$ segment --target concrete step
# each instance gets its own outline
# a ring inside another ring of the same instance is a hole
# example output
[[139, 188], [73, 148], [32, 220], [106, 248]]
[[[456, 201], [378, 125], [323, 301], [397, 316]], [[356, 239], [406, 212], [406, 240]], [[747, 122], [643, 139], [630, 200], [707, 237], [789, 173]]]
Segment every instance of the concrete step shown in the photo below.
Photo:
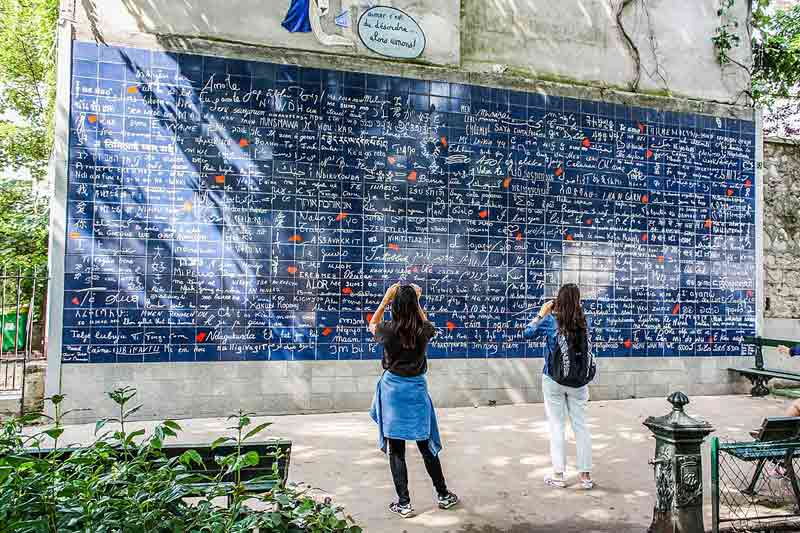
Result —
[[0, 420], [10, 417], [18, 415], [20, 411], [21, 391], [12, 391], [10, 392], [0, 392]]

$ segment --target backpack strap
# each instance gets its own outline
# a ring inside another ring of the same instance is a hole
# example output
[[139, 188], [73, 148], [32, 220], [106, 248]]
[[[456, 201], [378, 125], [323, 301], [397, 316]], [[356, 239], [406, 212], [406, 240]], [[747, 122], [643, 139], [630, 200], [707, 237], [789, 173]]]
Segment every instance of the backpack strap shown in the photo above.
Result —
[[571, 366], [570, 356], [569, 343], [568, 339], [559, 331], [556, 336], [559, 346], [561, 353], [562, 370], [564, 375], [568, 376], [570, 372]]

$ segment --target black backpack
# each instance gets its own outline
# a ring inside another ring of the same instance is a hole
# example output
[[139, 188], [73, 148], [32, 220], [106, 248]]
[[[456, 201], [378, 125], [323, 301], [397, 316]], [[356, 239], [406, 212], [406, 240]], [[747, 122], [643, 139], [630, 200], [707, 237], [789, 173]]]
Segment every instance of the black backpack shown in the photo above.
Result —
[[557, 335], [556, 349], [550, 352], [548, 363], [550, 377], [559, 384], [573, 388], [578, 388], [586, 385], [594, 379], [596, 372], [596, 366], [586, 331], [579, 328], [570, 340], [559, 331]]

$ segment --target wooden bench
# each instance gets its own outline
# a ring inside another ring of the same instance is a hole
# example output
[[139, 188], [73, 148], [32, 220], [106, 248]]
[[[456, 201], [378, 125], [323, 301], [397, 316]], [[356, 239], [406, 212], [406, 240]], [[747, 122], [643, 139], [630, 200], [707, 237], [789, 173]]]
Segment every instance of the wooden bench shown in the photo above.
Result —
[[[240, 478], [246, 494], [256, 494], [268, 492], [279, 484], [285, 484], [287, 480], [291, 455], [291, 440], [271, 440], [259, 441], [249, 440], [241, 445], [240, 453], [243, 455], [253, 451], [260, 455], [258, 465], [243, 467], [240, 471]], [[205, 468], [192, 462], [189, 466], [189, 473], [197, 475], [196, 481], [186, 483], [193, 492], [187, 496], [203, 496], [210, 488], [217, 487], [222, 489], [230, 503], [235, 482], [234, 474], [222, 475], [221, 482], [211, 481], [225, 469], [216, 462], [215, 457], [224, 457], [236, 452], [236, 444], [226, 444], [218, 446], [212, 450], [211, 444], [164, 444], [161, 449], [167, 459], [178, 458], [188, 451], [193, 450], [198, 453]], [[43, 459], [57, 450], [50, 448], [33, 448], [26, 450], [26, 454]], [[59, 448], [54, 456], [57, 460], [64, 461], [81, 448]]]
[[[757, 523], [762, 518], [777, 519], [796, 518], [800, 512], [800, 485], [798, 481], [793, 459], [800, 456], [800, 417], [769, 417], [764, 419], [760, 428], [750, 434], [755, 438], [753, 442], [736, 442], [720, 443], [718, 438], [713, 438], [711, 446], [712, 516], [712, 531], [719, 531], [720, 523], [752, 520]], [[794, 504], [794, 508], [791, 514], [778, 514], [773, 512], [767, 516], [760, 515], [753, 502], [758, 501], [759, 487], [771, 486], [767, 481], [760, 482], [768, 462], [783, 470], [780, 474], [790, 483]], [[723, 455], [728, 455], [746, 463], [755, 463], [753, 474], [749, 479], [745, 474], [745, 469], [738, 469], [724, 459]], [[735, 512], [725, 517], [720, 516], [720, 504], [725, 504], [729, 511], [738, 505], [747, 508], [748, 512]], [[750, 498], [743, 503], [737, 503], [737, 498], [721, 497], [721, 491], [727, 492], [736, 491]], [[758, 531], [768, 531], [758, 527]]]
[[750, 446], [730, 449], [726, 452], [742, 461], [751, 462], [757, 461], [756, 468], [748, 486], [742, 492], [746, 494], [753, 494], [759, 478], [767, 461], [780, 462], [784, 467], [791, 483], [796, 502], [800, 507], [800, 489], [793, 466], [792, 458], [800, 454], [800, 446], [789, 446], [789, 444], [797, 444], [800, 433], [800, 417], [766, 417], [760, 429], [751, 433], [756, 443], [766, 443], [766, 446]]
[[729, 371], [735, 372], [747, 378], [753, 386], [751, 390], [751, 395], [755, 397], [765, 396], [770, 393], [766, 385], [772, 379], [777, 379], [800, 382], [800, 374], [776, 369], [765, 368], [762, 348], [766, 346], [771, 347], [786, 346], [790, 347], [800, 343], [800, 341], [773, 339], [769, 339], [761, 337], [745, 337], [743, 343], [755, 346], [755, 366], [752, 368], [728, 368]]

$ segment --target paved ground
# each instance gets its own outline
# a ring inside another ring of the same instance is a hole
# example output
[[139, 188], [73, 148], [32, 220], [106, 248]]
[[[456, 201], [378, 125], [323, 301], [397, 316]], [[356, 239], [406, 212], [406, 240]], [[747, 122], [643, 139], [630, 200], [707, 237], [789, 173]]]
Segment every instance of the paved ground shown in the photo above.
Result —
[[[594, 435], [596, 489], [588, 493], [575, 489], [557, 490], [546, 488], [541, 480], [550, 467], [543, 404], [472, 408], [444, 409], [438, 411], [445, 449], [441, 455], [449, 486], [462, 497], [463, 505], [450, 511], [441, 511], [434, 505], [433, 492], [417, 450], [408, 448], [410, 486], [417, 517], [403, 521], [390, 516], [385, 507], [394, 496], [387, 460], [376, 447], [376, 429], [366, 413], [272, 417], [271, 435], [294, 440], [290, 479], [307, 482], [331, 495], [370, 532], [509, 533], [580, 532], [643, 532], [649, 526], [654, 500], [654, 484], [648, 460], [653, 457], [654, 443], [642, 422], [649, 415], [664, 415], [671, 407], [662, 399], [590, 402], [589, 418]], [[746, 438], [748, 430], [760, 424], [762, 417], [780, 415], [785, 401], [776, 398], [754, 399], [747, 396], [694, 397], [686, 411], [711, 421], [720, 437]], [[224, 419], [195, 419], [182, 421], [181, 441], [211, 441], [224, 432]], [[68, 427], [67, 440], [74, 442], [91, 440], [93, 425]], [[706, 497], [708, 493], [708, 450], [704, 455]]]

